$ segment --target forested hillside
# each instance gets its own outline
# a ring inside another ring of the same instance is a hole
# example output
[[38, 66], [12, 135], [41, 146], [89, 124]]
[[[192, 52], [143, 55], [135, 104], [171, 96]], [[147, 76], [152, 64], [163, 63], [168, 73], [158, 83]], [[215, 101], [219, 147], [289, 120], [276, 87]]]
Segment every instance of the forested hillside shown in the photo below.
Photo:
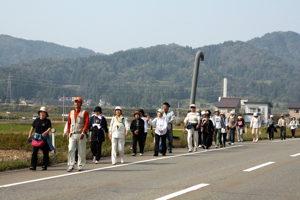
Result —
[[91, 55], [97, 55], [94, 51], [83, 48], [76, 48], [78, 49], [63, 46], [52, 43], [47, 42], [39, 41], [26, 40], [12, 37], [7, 35], [0, 35], [0, 66], [7, 66], [13, 64], [17, 64], [21, 62], [35, 60], [41, 58], [57, 58], [80, 57], [87, 57]]
[[[280, 33], [280, 37], [275, 36], [279, 34], [275, 32], [246, 42], [234, 42], [230, 41], [217, 45], [210, 45], [195, 49], [176, 45], [160, 45], [152, 47], [118, 52], [110, 55], [99, 55], [86, 58], [69, 58], [63, 59], [45, 58], [0, 68], [0, 95], [5, 95], [7, 74], [10, 72], [13, 77], [12, 83], [13, 98], [22, 97], [29, 99], [35, 98], [40, 100], [55, 99], [64, 94], [68, 96], [81, 96], [85, 98], [90, 98], [97, 102], [101, 97], [113, 105], [152, 107], [160, 105], [161, 100], [171, 102], [172, 104], [189, 99], [195, 55], [200, 49], [204, 54], [205, 59], [200, 65], [197, 95], [197, 101], [216, 102], [222, 93], [222, 80], [225, 76], [228, 80], [228, 96], [233, 96], [254, 101], [264, 101], [279, 102], [300, 101], [300, 95], [299, 91], [300, 85], [299, 77], [300, 73], [300, 67], [298, 62], [300, 47], [291, 44], [299, 42], [299, 34], [290, 32]], [[290, 41], [288, 46], [278, 45], [283, 40]], [[276, 47], [276, 51], [271, 49]]]

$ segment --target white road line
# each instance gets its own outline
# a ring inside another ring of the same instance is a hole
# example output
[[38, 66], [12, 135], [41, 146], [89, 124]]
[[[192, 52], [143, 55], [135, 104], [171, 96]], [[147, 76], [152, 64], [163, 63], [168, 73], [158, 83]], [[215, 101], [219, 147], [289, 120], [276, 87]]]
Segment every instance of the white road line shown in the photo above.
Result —
[[274, 162], [268, 162], [263, 164], [247, 169], [242, 171], [248, 172], [253, 171], [260, 168], [270, 165], [276, 163]]
[[[205, 151], [200, 151], [198, 152], [188, 153], [175, 155], [173, 156], [167, 156], [151, 159], [145, 160], [129, 163], [122, 164], [120, 165], [116, 165], [100, 168], [93, 169], [89, 170], [85, 170], [80, 172], [75, 172], [63, 174], [55, 176], [48, 177], [37, 179], [36, 179], [20, 182], [10, 184], [2, 185], [1, 184], [0, 188], [12, 187], [13, 186], [30, 183], [47, 180], [64, 177], [75, 175], [78, 175], [90, 172], [98, 171], [115, 168], [122, 167], [126, 166], [131, 165], [149, 162], [166, 159], [184, 156], [191, 155], [195, 154], [206, 153]], [[220, 149], [216, 149], [208, 150], [208, 152], [210, 151], [214, 151], [218, 150], [240, 147], [244, 145], [238, 145], [236, 146], [227, 147]]]
[[194, 191], [201, 188], [209, 185], [210, 184], [201, 183], [203, 184], [196, 185], [180, 191], [164, 196], [157, 199], [155, 200], [167, 200], [178, 196], [189, 192]]
[[292, 155], [289, 156], [292, 157], [300, 156], [300, 153]]

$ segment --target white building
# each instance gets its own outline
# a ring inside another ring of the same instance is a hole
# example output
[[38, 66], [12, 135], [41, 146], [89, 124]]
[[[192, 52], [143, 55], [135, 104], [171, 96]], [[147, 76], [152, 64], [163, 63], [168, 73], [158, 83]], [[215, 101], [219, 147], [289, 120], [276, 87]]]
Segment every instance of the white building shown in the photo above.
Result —
[[253, 117], [253, 114], [256, 113], [259, 115], [263, 122], [266, 122], [271, 114], [271, 108], [273, 107], [271, 103], [269, 102], [244, 102], [245, 106], [245, 116], [244, 118], [245, 122], [250, 122]]

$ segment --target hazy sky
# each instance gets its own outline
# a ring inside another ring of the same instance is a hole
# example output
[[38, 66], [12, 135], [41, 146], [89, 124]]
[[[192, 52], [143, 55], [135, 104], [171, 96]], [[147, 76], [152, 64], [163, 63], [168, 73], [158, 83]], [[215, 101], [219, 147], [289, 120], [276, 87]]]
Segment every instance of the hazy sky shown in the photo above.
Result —
[[25, 39], [46, 41], [70, 47], [84, 47], [101, 53], [110, 54], [117, 51], [133, 48], [154, 46], [160, 44], [167, 44], [174, 43], [195, 48], [206, 45], [222, 43], [229, 40], [235, 40], [247, 41], [255, 37], [260, 37], [269, 32], [280, 31], [292, 31], [300, 33], [300, 0], [221, 0], [168, 0], [153, 0], [149, 1], [143, 0], [124, 0], [120, 1], [110, 0], [103, 1], [99, 0], [87, 0], [83, 1], [75, 0], [0, 0], [0, 34], [4, 34]]

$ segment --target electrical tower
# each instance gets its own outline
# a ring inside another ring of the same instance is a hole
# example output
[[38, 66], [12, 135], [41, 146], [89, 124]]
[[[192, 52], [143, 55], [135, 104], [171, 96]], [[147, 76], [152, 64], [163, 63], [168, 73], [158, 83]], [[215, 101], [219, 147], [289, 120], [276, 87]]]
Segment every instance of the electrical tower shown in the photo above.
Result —
[[7, 90], [5, 103], [8, 104], [12, 103], [11, 102], [11, 98], [12, 100], [11, 95], [11, 74], [9, 73], [8, 77], [8, 81]]

